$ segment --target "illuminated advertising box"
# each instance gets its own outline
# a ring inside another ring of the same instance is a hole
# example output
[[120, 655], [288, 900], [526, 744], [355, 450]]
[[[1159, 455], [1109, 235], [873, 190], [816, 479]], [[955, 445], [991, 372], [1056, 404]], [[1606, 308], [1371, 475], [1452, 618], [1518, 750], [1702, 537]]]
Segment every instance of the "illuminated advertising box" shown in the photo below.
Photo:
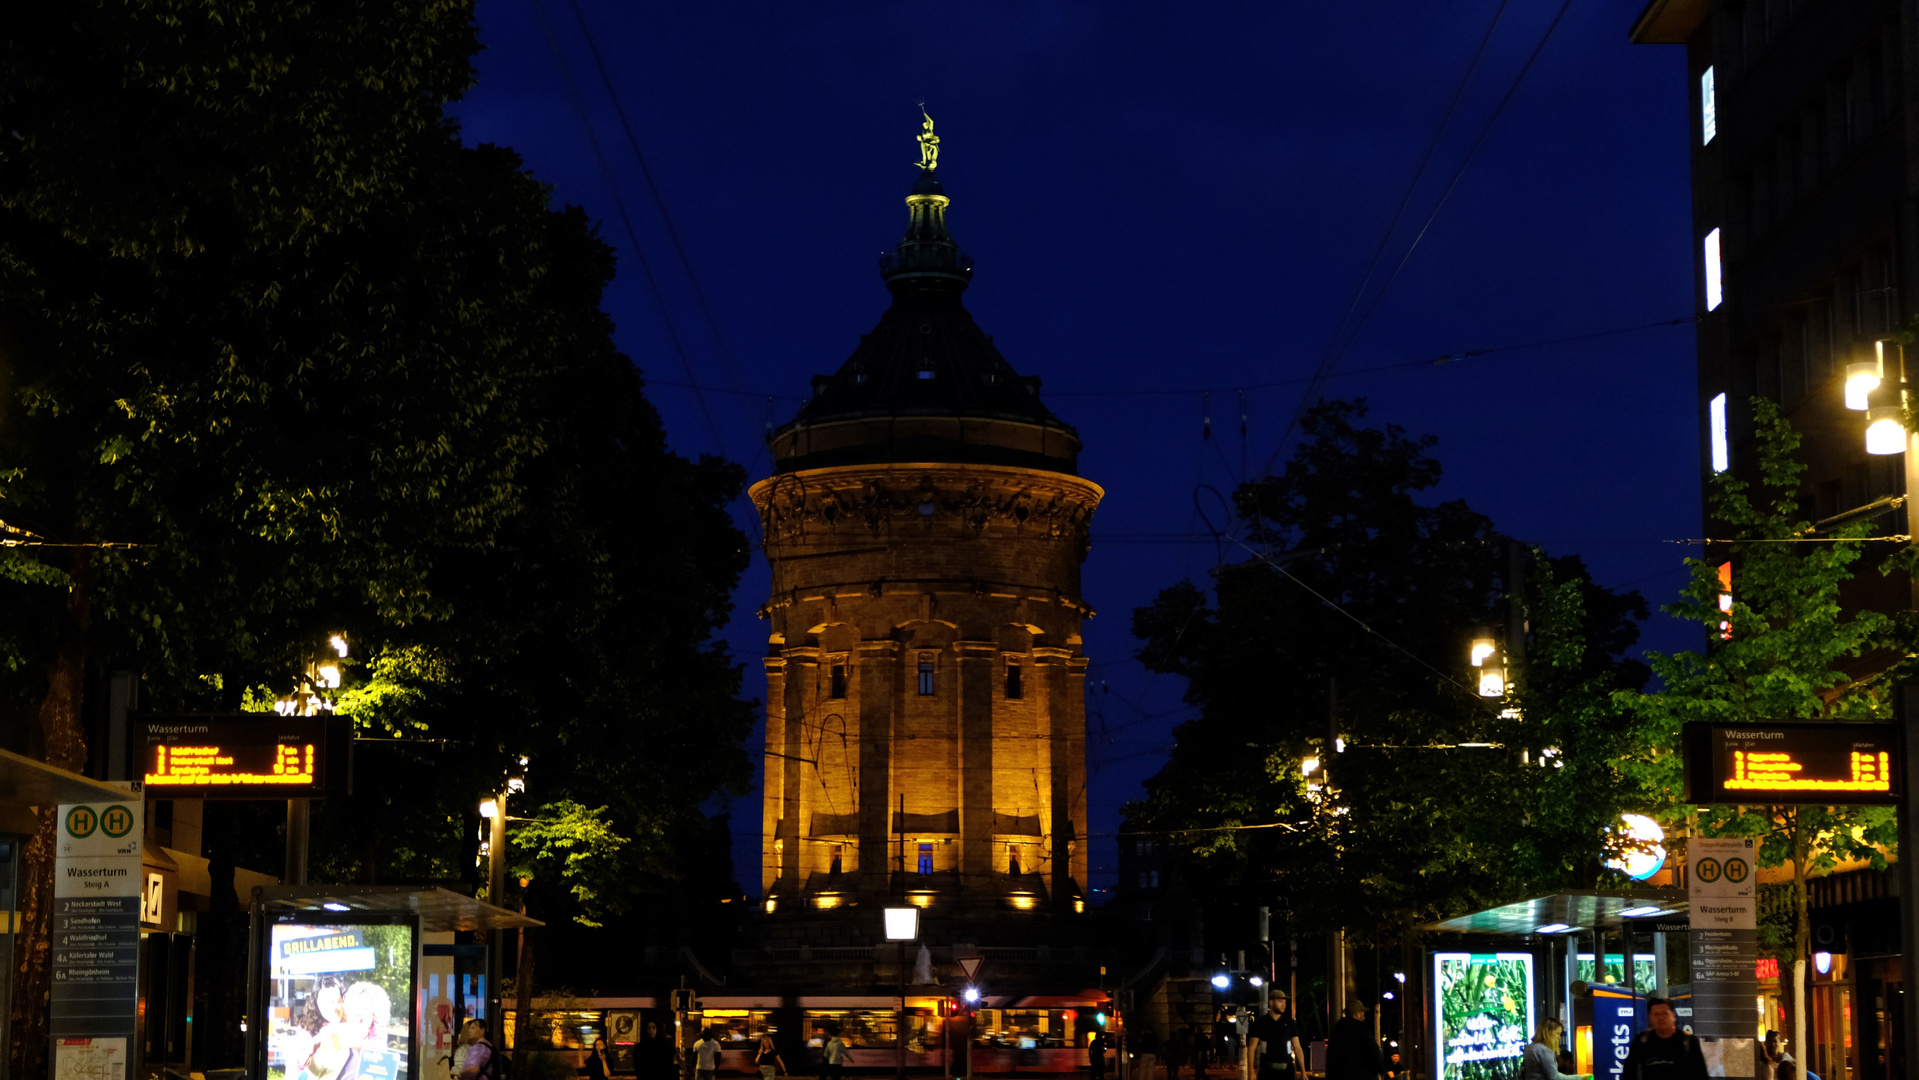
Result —
[[358, 912], [316, 919], [317, 912], [285, 912], [270, 917], [263, 955], [266, 1028], [263, 1043], [265, 1080], [416, 1080], [413, 1022], [420, 936], [414, 917]]
[[1534, 1029], [1533, 996], [1534, 978], [1533, 957], [1526, 953], [1434, 953], [1433, 958], [1433, 982], [1437, 1003], [1433, 1016], [1436, 1080], [1516, 1080], [1520, 1076], [1523, 1053]]
[[274, 799], [323, 797], [328, 794], [330, 743], [339, 741], [344, 723], [327, 717], [288, 717], [266, 712], [212, 716], [149, 716], [140, 719], [135, 751], [150, 798], [195, 798]]
[[1684, 732], [1688, 801], [1697, 804], [1752, 804], [1897, 805], [1903, 792], [1900, 728], [1892, 724], [1812, 723], [1717, 724], [1688, 723]]

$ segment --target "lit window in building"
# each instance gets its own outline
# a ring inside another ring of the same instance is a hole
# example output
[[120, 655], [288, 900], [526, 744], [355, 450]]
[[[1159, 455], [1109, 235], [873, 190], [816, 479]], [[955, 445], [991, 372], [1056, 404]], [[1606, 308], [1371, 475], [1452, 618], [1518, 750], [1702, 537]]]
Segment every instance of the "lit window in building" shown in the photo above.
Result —
[[1009, 663], [1006, 670], [1005, 695], [1006, 699], [1019, 699], [1023, 698], [1022, 670], [1020, 665], [1016, 663]]
[[1721, 255], [1720, 229], [1716, 228], [1706, 235], [1703, 246], [1706, 302], [1706, 310], [1710, 312], [1720, 306], [1723, 300], [1723, 285]]
[[1730, 640], [1732, 636], [1731, 624], [1729, 620], [1733, 607], [1732, 578], [1732, 565], [1729, 561], [1718, 565], [1718, 578], [1720, 589], [1718, 604], [1720, 611], [1728, 617], [1726, 621], [1722, 621], [1720, 625], [1722, 639]]
[[1710, 65], [1701, 76], [1702, 145], [1710, 144], [1716, 134], [1715, 71]]
[[1709, 404], [1709, 427], [1712, 470], [1716, 473], [1726, 472], [1729, 467], [1729, 450], [1727, 420], [1727, 395], [1723, 392], [1712, 398]]
[[1141, 870], [1138, 875], [1139, 887], [1143, 889], [1150, 888], [1157, 888], [1159, 884], [1159, 876], [1157, 870]]
[[934, 662], [925, 658], [918, 662], [918, 695], [923, 696], [930, 696], [934, 694]]
[[844, 698], [846, 694], [846, 666], [837, 664], [830, 667], [829, 686], [829, 697], [836, 699]]
[[933, 873], [933, 845], [929, 842], [920, 842], [918, 846], [918, 874], [927, 875]]

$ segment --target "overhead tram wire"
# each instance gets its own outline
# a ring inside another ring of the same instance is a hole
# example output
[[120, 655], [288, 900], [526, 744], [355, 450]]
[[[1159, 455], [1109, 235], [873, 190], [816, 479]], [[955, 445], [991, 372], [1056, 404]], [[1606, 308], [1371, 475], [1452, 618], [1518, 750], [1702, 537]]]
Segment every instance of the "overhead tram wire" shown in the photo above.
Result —
[[[1328, 378], [1344, 378], [1376, 373], [1444, 367], [1470, 359], [1640, 332], [1648, 330], [1697, 323], [1698, 316], [1685, 316], [1500, 346], [1451, 352], [1435, 356], [1333, 372]], [[1219, 386], [1047, 391], [1048, 398], [1164, 397], [1179, 394], [1242, 393], [1311, 383], [1310, 375], [1284, 379]], [[740, 390], [706, 384], [685, 383], [659, 379], [648, 379], [651, 384], [716, 393], [801, 402], [808, 400], [805, 395], [754, 390]]]
[[674, 352], [694, 393], [697, 406], [718, 454], [727, 457], [725, 443], [696, 378], [688, 355], [654, 271], [641, 245], [613, 172], [591, 123], [584, 100], [546, 14], [542, 0], [529, 0], [560, 70], [574, 108], [585, 132], [594, 157], [608, 187], [617, 212], [661, 316]]
[[[1328, 372], [1346, 346], [1341, 344], [1348, 326], [1358, 309], [1406, 210], [1415, 194], [1481, 62], [1509, 1], [1501, 0], [1479, 43], [1395, 210], [1382, 233], [1346, 311], [1328, 343], [1326, 353], [1315, 370], [1317, 378]], [[1305, 405], [1301, 404], [1281, 438], [1282, 446], [1301, 419]], [[1310, 390], [1303, 400], [1309, 402], [1312, 395]]]
[[1480, 131], [1478, 136], [1457, 168], [1445, 192], [1434, 206], [1394, 270], [1368, 304], [1343, 344], [1323, 362], [1263, 470], [1261, 475], [1270, 475], [1284, 452], [1285, 446], [1310, 406], [1318, 388], [1337, 366], [1346, 349], [1357, 339], [1371, 315], [1403, 270], [1461, 180], [1500, 117], [1517, 92], [1571, 5], [1572, 0], [1563, 0], [1560, 8]]
[[714, 341], [728, 385], [737, 388], [740, 382], [738, 372], [712, 309], [648, 162], [640, 146], [578, 0], [567, 0], [570, 6], [606, 92], [618, 118], [627, 143], [665, 226], [669, 238]]

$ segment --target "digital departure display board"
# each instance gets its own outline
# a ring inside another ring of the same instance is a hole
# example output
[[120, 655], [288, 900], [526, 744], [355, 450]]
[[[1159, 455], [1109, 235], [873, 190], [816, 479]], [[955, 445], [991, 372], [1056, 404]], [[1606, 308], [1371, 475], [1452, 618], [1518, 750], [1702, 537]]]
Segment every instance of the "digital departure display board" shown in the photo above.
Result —
[[328, 717], [286, 717], [269, 712], [210, 716], [153, 716], [141, 718], [136, 755], [150, 797], [273, 799], [322, 797], [327, 793], [328, 742], [337, 725]]
[[1698, 804], [1796, 804], [1897, 805], [1903, 793], [1900, 727], [1892, 724], [1829, 723], [1691, 724], [1684, 729], [1688, 801]]

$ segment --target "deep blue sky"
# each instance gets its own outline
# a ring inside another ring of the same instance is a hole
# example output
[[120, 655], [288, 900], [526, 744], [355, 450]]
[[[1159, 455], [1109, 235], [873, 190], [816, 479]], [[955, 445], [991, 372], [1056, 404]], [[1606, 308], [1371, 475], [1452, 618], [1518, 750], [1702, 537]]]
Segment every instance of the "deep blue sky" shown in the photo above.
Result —
[[[1500, 2], [1181, 5], [1113, 2], [580, 4], [694, 276], [685, 271], [568, 0], [479, 0], [479, 85], [457, 108], [468, 141], [514, 146], [560, 202], [583, 204], [620, 251], [620, 274], [606, 298], [622, 347], [647, 374], [677, 451], [724, 454], [765, 475], [764, 426], [790, 418], [811, 374], [835, 370], [887, 306], [874, 261], [902, 232], [922, 97], [938, 125], [951, 229], [978, 265], [967, 305], [1017, 370], [1043, 377], [1047, 403], [1083, 434], [1082, 474], [1105, 486], [1084, 592], [1101, 615], [1087, 625], [1094, 888], [1111, 887], [1118, 809], [1158, 767], [1184, 709], [1178, 680], [1153, 677], [1134, 662], [1129, 613], [1165, 585], [1212, 568], [1218, 557], [1193, 509], [1196, 486], [1230, 487], [1270, 459], [1305, 388], [1296, 382], [1320, 364]], [[1700, 535], [1690, 323], [1519, 350], [1504, 347], [1691, 316], [1685, 71], [1680, 49], [1627, 44], [1641, 0], [1575, 0], [1475, 154], [1467, 154], [1560, 8], [1552, 3], [1509, 4], [1360, 305], [1405, 258], [1324, 392], [1370, 399], [1373, 420], [1439, 436], [1445, 498], [1464, 498], [1512, 535], [1585, 556], [1600, 582], [1666, 601], [1683, 582], [1680, 548], [1658, 541]], [[756, 556], [726, 637], [748, 663], [746, 693], [762, 695], [764, 565]], [[757, 799], [737, 807], [735, 855], [742, 886], [758, 894]], [[1646, 639], [1661, 649], [1692, 647], [1694, 634], [1656, 614]], [[1502, 350], [1442, 365], [1359, 371], [1482, 349]], [[1464, 161], [1468, 166], [1408, 259], [1405, 254]], [[650, 291], [621, 207], [665, 302]]]

